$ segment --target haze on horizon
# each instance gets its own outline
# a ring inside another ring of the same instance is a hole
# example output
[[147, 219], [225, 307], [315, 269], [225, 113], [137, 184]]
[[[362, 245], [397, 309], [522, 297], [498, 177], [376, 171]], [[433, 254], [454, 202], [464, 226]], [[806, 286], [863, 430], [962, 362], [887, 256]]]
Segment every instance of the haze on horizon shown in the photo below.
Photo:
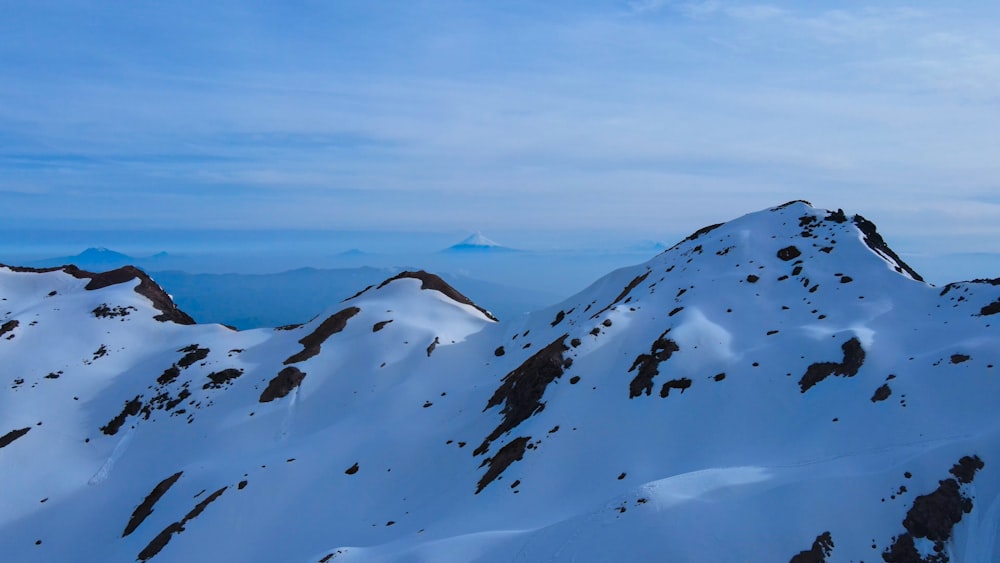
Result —
[[197, 233], [235, 233], [232, 244], [248, 251], [275, 232], [349, 232], [405, 241], [418, 237], [451, 244], [475, 230], [515, 247], [584, 248], [649, 240], [670, 243], [698, 228], [793, 199], [864, 214], [876, 221], [898, 251], [930, 257], [961, 252], [982, 266], [982, 275], [996, 275], [1000, 252], [1000, 136], [1000, 42], [995, 33], [1000, 7], [984, 0], [947, 6], [929, 2], [839, 3], [837, 9], [787, 2], [649, 0], [491, 4], [437, 0], [397, 4], [193, 2], [85, 4], [61, 1], [4, 4], [0, 13], [0, 230], [4, 255], [29, 251], [32, 243], [79, 240], [74, 252], [112, 240], [150, 239], [149, 252], [179, 247], [155, 242], [166, 233], [190, 233], [191, 245], [202, 243]]

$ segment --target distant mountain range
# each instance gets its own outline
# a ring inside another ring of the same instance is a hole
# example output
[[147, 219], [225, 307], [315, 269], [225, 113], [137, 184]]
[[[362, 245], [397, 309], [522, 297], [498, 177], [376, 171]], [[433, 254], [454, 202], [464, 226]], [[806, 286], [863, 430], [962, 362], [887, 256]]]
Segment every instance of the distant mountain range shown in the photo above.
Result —
[[47, 267], [53, 267], [71, 264], [83, 269], [92, 270], [102, 270], [118, 268], [128, 265], [134, 265], [148, 270], [155, 269], [159, 266], [166, 264], [170, 256], [165, 252], [160, 252], [150, 256], [142, 257], [135, 257], [103, 247], [91, 247], [76, 255], [49, 258], [32, 262], [29, 266], [42, 268]]
[[133, 267], [96, 273], [73, 268], [0, 268], [0, 499], [0, 544], [5, 561], [475, 562], [674, 561], [906, 562], [997, 561], [1000, 485], [1000, 335], [1000, 278], [929, 286], [864, 217], [792, 202], [701, 229], [645, 263], [612, 271], [561, 303], [496, 322], [489, 305], [425, 270], [390, 272], [301, 325], [238, 331], [215, 324], [195, 324], [148, 275]]
[[[329, 306], [345, 299], [365, 287], [372, 285], [400, 272], [402, 268], [353, 268], [329, 269], [304, 268], [273, 274], [194, 274], [177, 271], [151, 272], [152, 277], [171, 294], [178, 305], [200, 322], [216, 322], [242, 329], [277, 326], [305, 322]], [[543, 291], [522, 288], [481, 280], [458, 274], [441, 274], [449, 283], [462, 287], [465, 292], [480, 302], [489, 303], [492, 313], [503, 319], [509, 319], [557, 302], [561, 296]]]
[[[315, 268], [302, 268], [271, 274], [218, 274], [190, 273], [175, 269], [159, 270], [181, 265], [165, 252], [146, 257], [136, 257], [104, 248], [89, 248], [79, 254], [36, 261], [28, 265], [38, 268], [48, 268], [71, 264], [85, 270], [101, 271], [135, 265], [145, 270], [170, 293], [178, 305], [200, 322], [218, 323], [242, 329], [278, 326], [306, 321], [328, 306], [353, 294], [358, 288], [377, 283], [403, 269], [396, 267], [368, 267], [319, 269]], [[452, 283], [461, 285], [471, 295], [490, 303], [494, 314], [502, 318], [515, 317], [555, 302], [564, 296], [549, 292], [511, 286], [453, 273], [442, 273], [443, 277]], [[340, 256], [363, 257], [370, 255], [357, 249], [351, 249]]]

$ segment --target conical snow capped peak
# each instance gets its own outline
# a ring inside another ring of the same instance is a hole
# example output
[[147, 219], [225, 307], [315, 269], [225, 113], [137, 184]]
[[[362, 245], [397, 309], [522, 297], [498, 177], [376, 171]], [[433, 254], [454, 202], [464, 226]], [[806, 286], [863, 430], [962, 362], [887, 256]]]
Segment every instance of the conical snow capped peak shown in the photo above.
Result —
[[459, 243], [452, 246], [447, 249], [449, 251], [488, 251], [492, 252], [499, 251], [508, 251], [512, 250], [483, 235], [482, 232], [477, 231]]
[[460, 245], [490, 247], [497, 247], [501, 246], [500, 244], [487, 237], [482, 232], [478, 231], [461, 241]]

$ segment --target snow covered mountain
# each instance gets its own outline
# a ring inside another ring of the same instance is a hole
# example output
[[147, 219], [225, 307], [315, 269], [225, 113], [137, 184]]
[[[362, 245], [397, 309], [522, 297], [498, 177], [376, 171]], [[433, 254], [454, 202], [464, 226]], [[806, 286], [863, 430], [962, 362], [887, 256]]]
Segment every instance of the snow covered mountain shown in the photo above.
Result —
[[511, 248], [503, 246], [482, 234], [481, 232], [476, 232], [460, 242], [445, 249], [445, 252], [516, 252]]
[[894, 253], [867, 219], [793, 202], [698, 231], [645, 264], [615, 271], [558, 306], [509, 321], [500, 321], [433, 274], [407, 271], [362, 291], [301, 326], [235, 332], [219, 325], [194, 325], [149, 278], [135, 268], [93, 274], [70, 268], [45, 271], [0, 267], [0, 492], [0, 553], [9, 561], [746, 561], [1000, 561], [1000, 415], [998, 393], [1000, 279], [929, 286]]

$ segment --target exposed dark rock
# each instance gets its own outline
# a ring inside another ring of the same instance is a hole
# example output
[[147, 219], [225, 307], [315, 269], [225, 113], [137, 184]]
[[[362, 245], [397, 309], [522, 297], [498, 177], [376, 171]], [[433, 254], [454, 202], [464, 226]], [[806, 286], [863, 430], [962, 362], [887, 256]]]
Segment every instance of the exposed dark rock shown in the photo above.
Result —
[[980, 469], [984, 468], [984, 462], [977, 456], [963, 456], [956, 465], [953, 466], [949, 471], [952, 475], [956, 477], [961, 484], [968, 484], [972, 482], [976, 472]]
[[668, 313], [668, 317], [672, 317], [683, 310], [684, 309], [683, 305], [675, 308]]
[[[973, 508], [973, 500], [963, 493], [960, 485], [971, 483], [977, 471], [984, 467], [982, 460], [976, 456], [964, 456], [950, 471], [958, 480], [950, 478], [941, 480], [937, 489], [926, 495], [918, 496], [914, 501], [903, 522], [906, 532], [898, 536], [890, 547], [883, 552], [882, 557], [886, 563], [946, 563], [950, 560], [945, 551], [945, 544], [951, 539], [954, 526], [962, 520], [964, 514], [970, 513]], [[914, 538], [925, 538], [933, 542], [933, 553], [923, 557], [914, 545]]]
[[437, 346], [440, 342], [439, 337], [436, 336], [432, 342], [430, 343], [426, 349], [427, 356], [430, 357], [433, 352], [436, 348]]
[[797, 200], [792, 200], [782, 204], [770, 209], [772, 212], [785, 209], [795, 204], [800, 203], [804, 204], [812, 208], [812, 204], [808, 201], [799, 199]]
[[204, 384], [202, 388], [205, 389], [218, 389], [222, 387], [243, 374], [243, 369], [229, 368], [208, 374], [209, 383]]
[[176, 365], [172, 365], [172, 366], [166, 369], [161, 375], [157, 377], [157, 383], [161, 385], [167, 385], [171, 383], [178, 377], [180, 373], [180, 369]]
[[557, 312], [557, 313], [554, 320], [552, 321], [551, 326], [554, 327], [556, 326], [564, 320], [565, 316], [566, 313], [562, 310], [561, 310]]
[[259, 403], [266, 403], [287, 396], [291, 391], [299, 386], [303, 380], [306, 374], [292, 365], [281, 370], [275, 377], [271, 379], [266, 388], [261, 394], [259, 398]]
[[203, 512], [207, 506], [213, 502], [224, 493], [228, 486], [224, 486], [214, 492], [205, 499], [197, 504], [184, 518], [182, 524], [195, 518]]
[[701, 228], [667, 250], [666, 252], [673, 250], [686, 242], [693, 241], [722, 226], [725, 223], [718, 223]]
[[92, 314], [98, 318], [111, 318], [124, 317], [129, 315], [131, 311], [135, 311], [139, 310], [132, 306], [120, 307], [122, 306], [110, 307], [107, 304], [103, 304], [92, 310]]
[[570, 343], [573, 348], [575, 348], [581, 345], [582, 341], [578, 338], [573, 338]]
[[630, 373], [638, 368], [638, 373], [630, 383], [630, 399], [644, 394], [651, 395], [654, 377], [659, 374], [658, 368], [660, 363], [669, 359], [673, 353], [679, 351], [678, 344], [665, 337], [669, 332], [668, 328], [651, 346], [649, 354], [642, 354], [637, 357], [629, 371]]
[[93, 354], [93, 360], [96, 360], [107, 355], [108, 354], [108, 350], [106, 345], [102, 344]]
[[497, 357], [501, 357], [505, 355], [505, 350], [503, 346], [499, 346], [499, 347], [495, 349], [494, 354]]
[[480, 466], [488, 465], [487, 470], [478, 483], [476, 493], [477, 494], [504, 472], [511, 464], [522, 459], [527, 446], [531, 438], [529, 437], [518, 437], [502, 447], [494, 456], [485, 459]]
[[184, 526], [203, 512], [205, 508], [223, 494], [228, 487], [222, 487], [197, 504], [180, 522], [175, 522], [171, 524], [157, 535], [137, 556], [139, 560], [144, 561], [150, 559], [159, 553], [167, 544], [173, 535], [184, 531]]
[[900, 273], [904, 271], [917, 281], [924, 281], [922, 277], [899, 257], [885, 242], [881, 236], [877, 231], [875, 224], [860, 215], [854, 215], [853, 222], [863, 234], [863, 239], [867, 246], [881, 256], [892, 261], [896, 270]]
[[1000, 299], [997, 299], [996, 301], [981, 308], [980, 313], [981, 316], [987, 316], [996, 314], [1000, 312]]
[[809, 366], [799, 382], [800, 388], [803, 393], [829, 376], [834, 375], [841, 375], [847, 377], [853, 377], [864, 363], [865, 353], [857, 337], [853, 337], [842, 344], [843, 359], [840, 363], [830, 362], [815, 363]]
[[126, 403], [123, 410], [104, 426], [99, 429], [106, 435], [115, 435], [125, 422], [128, 416], [133, 416], [137, 415], [142, 407], [141, 396], [137, 396]]
[[374, 332], [378, 332], [384, 328], [387, 325], [394, 321], [391, 319], [389, 320], [382, 321], [376, 322], [373, 326], [372, 331]]
[[348, 320], [359, 313], [362, 309], [355, 307], [349, 307], [332, 315], [322, 322], [313, 332], [298, 341], [303, 345], [303, 350], [291, 356], [284, 361], [285, 365], [302, 362], [320, 353], [322, 344], [331, 336], [342, 331], [346, 326]]
[[176, 482], [181, 477], [184, 472], [180, 471], [158, 483], [152, 490], [136, 508], [133, 512], [121, 536], [125, 537], [132, 533], [153, 511], [153, 507], [160, 499]]
[[688, 378], [681, 378], [668, 381], [662, 387], [660, 393], [661, 398], [669, 397], [670, 389], [679, 389], [681, 393], [692, 386], [692, 380]]
[[421, 280], [421, 290], [435, 290], [440, 292], [449, 298], [456, 302], [474, 307], [491, 320], [497, 321], [496, 317], [487, 310], [477, 305], [467, 297], [436, 275], [435, 275], [422, 270], [418, 271], [405, 271], [397, 275], [382, 282], [378, 287], [379, 289], [395, 280], [408, 278]]
[[904, 527], [917, 538], [927, 538], [933, 541], [945, 541], [950, 538], [952, 527], [961, 520], [963, 514], [971, 512], [973, 506], [971, 501], [961, 493], [959, 483], [954, 479], [946, 479], [939, 482], [938, 489], [927, 495], [923, 495], [916, 498], [903, 523]]
[[[176, 398], [170, 399], [169, 398], [164, 402], [164, 406], [165, 410], [170, 411], [172, 410], [184, 400], [191, 396], [190, 391], [186, 389], [182, 389]], [[184, 411], [178, 411], [179, 414]]]
[[817, 537], [808, 551], [802, 551], [791, 558], [790, 563], [826, 563], [826, 557], [831, 556], [834, 546], [831, 533], [827, 531]]
[[353, 465], [346, 470], [345, 469], [345, 474], [349, 475], [353, 475], [357, 473], [359, 470], [359, 465], [358, 463], [354, 463]]
[[971, 359], [970, 355], [960, 354], [953, 354], [950, 358], [951, 364], [957, 364], [962, 363]]
[[504, 433], [516, 427], [526, 419], [544, 409], [544, 404], [541, 400], [548, 385], [564, 373], [564, 362], [563, 353], [568, 349], [564, 343], [569, 334], [564, 334], [540, 350], [504, 377], [501, 384], [496, 390], [485, 407], [484, 411], [496, 406], [504, 405], [500, 412], [503, 417], [501, 422], [475, 451], [473, 455], [479, 455], [487, 451], [491, 443]]
[[713, 377], [714, 381], [718, 382], [723, 380], [726, 378], [726, 374], [724, 372], [722, 373], [717, 374]]
[[759, 276], [753, 274], [749, 274], [746, 279], [749, 283], [755, 283], [760, 280]]
[[593, 319], [596, 318], [604, 312], [616, 305], [628, 296], [630, 292], [649, 276], [650, 271], [646, 271], [646, 272], [636, 277], [631, 281], [626, 286], [612, 302], [594, 314], [589, 318]]
[[342, 302], [346, 302], [356, 298], [367, 292], [375, 286], [373, 284], [367, 286], [353, 295], [343, 300]]
[[0, 337], [10, 332], [19, 326], [19, 321], [15, 319], [6, 322], [0, 325]]
[[888, 384], [884, 384], [876, 390], [871, 398], [872, 403], [882, 401], [888, 398], [891, 394], [891, 389]]
[[184, 528], [180, 522], [174, 522], [169, 525], [163, 530], [138, 554], [137, 558], [142, 561], [148, 560], [155, 556], [167, 545], [174, 533], [180, 533]]
[[206, 348], [200, 348], [197, 344], [193, 344], [178, 351], [187, 353], [178, 361], [178, 366], [185, 369], [193, 364], [206, 358], [210, 352], [210, 349]]
[[793, 246], [789, 246], [779, 250], [777, 253], [778, 258], [784, 261], [789, 261], [794, 259], [801, 255], [801, 251], [797, 247]]
[[845, 275], [840, 277], [840, 283], [842, 284], [846, 284], [852, 282], [853, 280], [854, 279], [849, 276]]
[[831, 221], [837, 223], [845, 223], [848, 219], [842, 208], [835, 211], [830, 211], [824, 220]]
[[26, 427], [24, 428], [12, 430], [1, 437], [0, 438], [0, 449], [7, 446], [14, 441], [28, 433], [31, 429], [31, 427]]

